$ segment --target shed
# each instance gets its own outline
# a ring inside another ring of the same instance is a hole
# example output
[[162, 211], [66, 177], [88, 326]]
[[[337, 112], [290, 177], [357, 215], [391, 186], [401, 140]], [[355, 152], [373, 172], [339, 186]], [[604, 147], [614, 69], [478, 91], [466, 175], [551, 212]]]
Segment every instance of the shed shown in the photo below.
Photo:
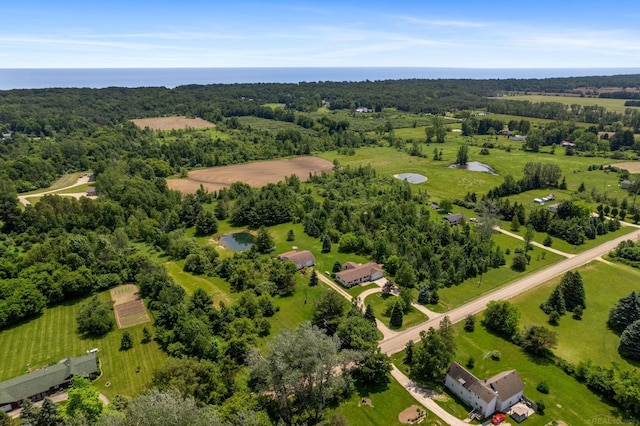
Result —
[[297, 269], [301, 269], [315, 265], [315, 259], [312, 253], [307, 250], [298, 252], [294, 251], [283, 253], [278, 256], [280, 260], [285, 261], [291, 261], [296, 265]]

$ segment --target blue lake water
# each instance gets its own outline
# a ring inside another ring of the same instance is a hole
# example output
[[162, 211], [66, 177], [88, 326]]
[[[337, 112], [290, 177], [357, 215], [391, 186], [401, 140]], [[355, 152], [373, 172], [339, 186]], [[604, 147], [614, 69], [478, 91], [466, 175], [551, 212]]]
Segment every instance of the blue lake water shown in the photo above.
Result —
[[468, 163], [464, 165], [455, 164], [448, 167], [451, 168], [463, 169], [476, 172], [484, 172], [492, 174], [497, 175], [494, 169], [487, 165], [483, 163], [473, 161]]
[[307, 68], [128, 68], [106, 69], [99, 68], [77, 69], [0, 69], [0, 90], [58, 87], [62, 88], [75, 87], [100, 88], [111, 87], [154, 87], [163, 86], [169, 88], [191, 84], [273, 83], [297, 83], [301, 82], [386, 80], [407, 79], [478, 79], [539, 78], [631, 74], [640, 73], [640, 68], [553, 68], [522, 69], [432, 68], [408, 67], [342, 67], [336, 68], [311, 67]]
[[395, 178], [406, 181], [413, 184], [417, 184], [422, 183], [427, 181], [429, 179], [425, 176], [420, 174], [414, 173], [404, 173], [400, 174], [394, 175]]
[[249, 249], [253, 245], [254, 241], [254, 237], [250, 233], [244, 232], [240, 232], [223, 235], [220, 239], [220, 243], [230, 250], [233, 251], [241, 251]]

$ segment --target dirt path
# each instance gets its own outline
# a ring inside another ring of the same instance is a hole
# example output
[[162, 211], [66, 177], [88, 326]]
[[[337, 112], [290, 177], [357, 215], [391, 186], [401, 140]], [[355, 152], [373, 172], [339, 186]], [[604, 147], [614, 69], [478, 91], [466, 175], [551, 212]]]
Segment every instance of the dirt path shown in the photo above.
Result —
[[[60, 188], [54, 190], [50, 190], [38, 193], [18, 196], [19, 202], [26, 206], [27, 205], [32, 204], [26, 199], [33, 197], [38, 197], [49, 194], [56, 193], [63, 190], [79, 186], [89, 182], [89, 176], [85, 176], [79, 178], [75, 183], [66, 187]], [[84, 196], [86, 196], [86, 192], [81, 193], [59, 194], [66, 196], [71, 196], [77, 198]]]
[[[573, 254], [569, 254], [553, 248], [545, 246], [544, 245], [534, 241], [531, 241], [531, 244], [535, 246], [548, 251], [559, 255], [567, 258], [571, 258], [577, 256]], [[497, 231], [514, 238], [524, 241], [523, 237], [517, 234], [507, 231], [497, 226], [493, 228]]]

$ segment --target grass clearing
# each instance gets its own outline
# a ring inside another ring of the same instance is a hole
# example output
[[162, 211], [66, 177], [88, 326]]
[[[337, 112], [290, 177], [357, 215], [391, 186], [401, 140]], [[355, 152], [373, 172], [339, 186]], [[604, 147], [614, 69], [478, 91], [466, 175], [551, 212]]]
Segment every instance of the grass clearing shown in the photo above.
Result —
[[633, 107], [625, 107], [624, 104], [626, 100], [624, 99], [597, 98], [573, 96], [551, 95], [512, 95], [500, 98], [500, 100], [514, 100], [527, 101], [539, 103], [542, 102], [557, 102], [569, 106], [573, 105], [590, 106], [599, 106], [603, 107], [608, 111], [613, 111], [623, 113], [628, 108], [635, 108]]
[[209, 277], [201, 275], [195, 275], [183, 271], [184, 261], [171, 261], [164, 264], [169, 274], [175, 281], [175, 282], [183, 287], [188, 295], [192, 295], [199, 288], [205, 290], [213, 299], [216, 303], [223, 302], [228, 305], [239, 298], [239, 293], [232, 293], [228, 282], [218, 277]]
[[538, 306], [546, 300], [562, 277], [557, 277], [531, 290], [516, 297], [512, 301], [518, 305], [521, 311], [521, 325], [536, 324], [543, 325], [558, 333], [558, 346], [554, 353], [559, 357], [576, 364], [580, 361], [590, 359], [597, 365], [608, 367], [612, 365], [618, 368], [632, 368], [638, 365], [622, 358], [617, 351], [620, 337], [606, 326], [609, 311], [620, 298], [640, 289], [640, 271], [622, 264], [612, 265], [594, 261], [575, 270], [581, 273], [585, 289], [587, 306], [581, 320], [574, 320], [569, 313], [561, 317], [559, 326], [550, 326], [547, 322], [548, 317]]
[[[516, 369], [525, 386], [524, 395], [535, 401], [542, 400], [546, 405], [545, 416], [534, 415], [525, 421], [528, 426], [545, 426], [554, 421], [564, 421], [567, 425], [588, 424], [595, 419], [608, 418], [615, 423], [620, 422], [630, 416], [619, 413], [617, 409], [589, 391], [587, 387], [568, 375], [551, 363], [533, 358], [518, 346], [502, 338], [487, 332], [478, 322], [473, 333], [463, 331], [463, 323], [454, 324], [457, 349], [453, 359], [464, 366], [472, 357], [476, 364], [470, 371], [480, 379], [489, 378], [503, 371]], [[444, 398], [435, 399], [436, 403], [452, 414], [463, 420], [469, 411], [466, 406], [448, 393], [443, 391]], [[404, 351], [392, 355], [392, 360], [397, 367], [407, 375], [407, 366], [402, 363]], [[546, 381], [550, 390], [548, 396], [539, 392], [535, 388], [540, 381]], [[493, 360], [488, 354], [496, 349], [502, 355], [499, 361]], [[477, 319], [481, 320], [482, 314]]]
[[[0, 332], [0, 348], [2, 348], [2, 362], [0, 362], [0, 380], [5, 380], [26, 373], [27, 365], [34, 368], [57, 362], [64, 358], [84, 355], [88, 349], [97, 348], [103, 374], [95, 383], [99, 391], [111, 399], [117, 394], [133, 396], [143, 391], [152, 378], [153, 370], [163, 365], [167, 357], [154, 340], [146, 344], [141, 344], [143, 326], [152, 329], [151, 324], [133, 326], [126, 330], [132, 334], [134, 345], [129, 351], [119, 351], [123, 331], [117, 329], [100, 338], [85, 338], [76, 332], [76, 316], [81, 306], [86, 303], [85, 299], [71, 301], [46, 309], [40, 317]], [[109, 300], [109, 291], [99, 293], [99, 298], [104, 301]], [[105, 382], [110, 382], [110, 386], [105, 386]]]
[[[385, 314], [388, 298], [397, 297], [388, 293], [376, 293], [368, 296], [364, 301], [365, 305], [371, 304], [375, 317], [382, 321], [385, 325], [389, 326], [390, 317]], [[424, 314], [413, 307], [411, 307], [408, 313], [404, 314], [402, 326], [398, 330], [404, 330], [428, 320], [428, 319]]]
[[[342, 403], [337, 407], [327, 410], [325, 418], [329, 418], [334, 414], [338, 413], [343, 415], [347, 420], [349, 425], [366, 426], [397, 426], [404, 425], [398, 419], [398, 415], [404, 410], [413, 405], [419, 405], [411, 395], [401, 386], [393, 379], [387, 386], [371, 387], [357, 387], [350, 398]], [[425, 419], [422, 424], [429, 425], [436, 424], [436, 417], [426, 409], [427, 414]], [[370, 405], [362, 402], [365, 397], [372, 401]]]
[[462, 305], [484, 294], [488, 293], [536, 271], [540, 270], [564, 259], [562, 256], [547, 251], [537, 247], [529, 251], [531, 258], [530, 264], [524, 273], [514, 271], [511, 267], [513, 257], [515, 253], [515, 248], [523, 246], [523, 242], [503, 234], [494, 234], [493, 238], [495, 242], [503, 251], [510, 250], [510, 255], [505, 255], [506, 265], [496, 269], [491, 269], [482, 275], [482, 281], [480, 285], [480, 277], [471, 278], [456, 286], [446, 287], [437, 291], [441, 299], [437, 305], [429, 305], [428, 308], [437, 312], [444, 312]]

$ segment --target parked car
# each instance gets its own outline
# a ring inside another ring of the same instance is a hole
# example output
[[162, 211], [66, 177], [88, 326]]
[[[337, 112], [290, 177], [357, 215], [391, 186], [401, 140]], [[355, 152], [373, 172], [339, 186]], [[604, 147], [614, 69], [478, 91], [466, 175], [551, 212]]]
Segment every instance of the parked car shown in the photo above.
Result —
[[505, 414], [503, 413], [497, 413], [493, 415], [491, 423], [495, 425], [497, 425], [501, 423], [505, 420]]

